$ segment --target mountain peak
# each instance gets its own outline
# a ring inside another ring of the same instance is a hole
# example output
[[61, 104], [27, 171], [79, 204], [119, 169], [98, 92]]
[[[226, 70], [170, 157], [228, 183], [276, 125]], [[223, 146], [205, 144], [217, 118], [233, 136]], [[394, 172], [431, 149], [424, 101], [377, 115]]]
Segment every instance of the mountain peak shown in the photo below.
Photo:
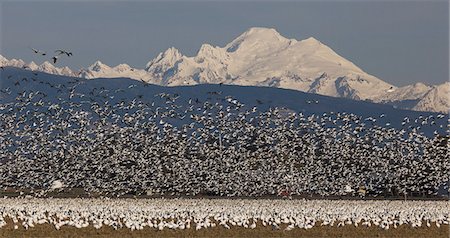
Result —
[[[47, 61], [45, 61], [40, 65], [38, 66], [36, 70], [43, 72], [45, 72], [51, 74], [60, 75], [62, 74], [71, 76], [69, 75], [71, 74], [65, 74], [70, 72], [66, 71], [68, 72], [64, 71], [65, 72], [61, 73], [61, 69], [60, 69], [56, 67], [51, 63]], [[32, 69], [33, 66], [28, 66]]]
[[222, 48], [213, 46], [208, 44], [203, 44], [195, 57], [195, 59], [197, 62], [201, 62], [206, 58], [221, 60], [224, 60], [229, 57], [228, 56], [227, 52]]
[[242, 48], [251, 48], [269, 45], [270, 44], [275, 45], [284, 44], [290, 41], [284, 37], [273, 28], [253, 27], [244, 32], [225, 47], [228, 52], [234, 52]]
[[313, 37], [309, 37], [309, 38], [302, 40], [301, 42], [305, 43], [314, 44], [322, 44], [320, 41]]
[[162, 52], [162, 56], [166, 58], [170, 58], [177, 59], [182, 57], [182, 55], [177, 48], [173, 47], [168, 48], [163, 54]]
[[55, 66], [48, 61], [44, 61], [39, 67], [40, 68], [55, 69]]
[[244, 34], [248, 36], [249, 35], [274, 35], [281, 36], [280, 33], [273, 28], [259, 27], [252, 27], [243, 33]]
[[416, 87], [426, 87], [428, 88], [431, 87], [421, 82], [416, 82], [418, 83], [414, 83], [413, 86]]
[[105, 69], [109, 69], [110, 67], [107, 65], [98, 60], [96, 61], [92, 64], [92, 65], [88, 67], [88, 70], [96, 71], [97, 72]]
[[120, 64], [116, 66], [115, 65], [114, 69], [121, 72], [131, 70], [131, 67], [127, 64]]
[[170, 47], [165, 51], [158, 54], [158, 56], [146, 64], [146, 70], [149, 71], [165, 69], [175, 64], [175, 63], [183, 58], [183, 56], [179, 51], [179, 50], [173, 47]]
[[202, 44], [199, 50], [199, 54], [201, 52], [206, 52], [214, 50], [215, 47], [209, 44]]
[[39, 66], [33, 61], [32, 61], [27, 65], [28, 67], [28, 68], [32, 69], [30, 70], [35, 70], [39, 68]]

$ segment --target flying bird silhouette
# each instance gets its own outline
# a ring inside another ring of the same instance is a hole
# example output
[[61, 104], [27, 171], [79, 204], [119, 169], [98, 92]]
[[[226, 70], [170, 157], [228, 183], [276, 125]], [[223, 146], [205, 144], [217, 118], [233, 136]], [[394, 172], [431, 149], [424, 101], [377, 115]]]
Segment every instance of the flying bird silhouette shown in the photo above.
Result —
[[55, 53], [59, 54], [57, 55], [65, 54], [69, 57], [72, 56], [72, 52], [70, 52], [65, 50], [57, 49], [59, 50], [55, 50]]
[[46, 55], [46, 52], [33, 48], [30, 47], [31, 50], [36, 54], [40, 54], [44, 56]]

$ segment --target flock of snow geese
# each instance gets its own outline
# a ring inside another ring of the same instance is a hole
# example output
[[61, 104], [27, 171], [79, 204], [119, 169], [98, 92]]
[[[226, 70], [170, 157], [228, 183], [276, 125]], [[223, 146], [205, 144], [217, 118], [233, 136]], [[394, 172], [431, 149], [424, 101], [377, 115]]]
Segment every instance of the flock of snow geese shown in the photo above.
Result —
[[[249, 106], [221, 92], [209, 92], [209, 100], [194, 98], [184, 99], [176, 94], [136, 95], [126, 94], [138, 84], [113, 90], [101, 86], [92, 88], [82, 87], [87, 80], [72, 78], [68, 82], [44, 81], [36, 77], [8, 78], [0, 92], [0, 191], [18, 191], [22, 194], [40, 197], [52, 192], [81, 189], [89, 196], [119, 197], [128, 195], [175, 196], [202, 196], [243, 197], [308, 195], [315, 196], [436, 196], [440, 190], [447, 194], [450, 165], [448, 158], [448, 136], [437, 133], [430, 138], [418, 132], [419, 128], [438, 123], [447, 124], [445, 115], [433, 114], [416, 118], [404, 117], [401, 129], [374, 124], [385, 114], [364, 118], [353, 113], [331, 112], [318, 115], [306, 115], [279, 106], [260, 111], [257, 106]], [[29, 88], [29, 83], [40, 87]]]
[[155, 230], [172, 229], [202, 229], [214, 227], [223, 227], [229, 229], [237, 226], [252, 229], [262, 226], [270, 227], [274, 230], [310, 229], [316, 226], [333, 226], [337, 227], [346, 226], [364, 227], [377, 226], [386, 230], [403, 225], [414, 227], [425, 227], [448, 225], [450, 221], [448, 201], [360, 201], [318, 200], [273, 200], [211, 199], [0, 199], [0, 228], [12, 222], [15, 230], [21, 226], [28, 229], [40, 224], [51, 224], [58, 230], [65, 226], [83, 228], [91, 225], [97, 229], [109, 226], [115, 229], [126, 228], [133, 230], [139, 230], [150, 228]]

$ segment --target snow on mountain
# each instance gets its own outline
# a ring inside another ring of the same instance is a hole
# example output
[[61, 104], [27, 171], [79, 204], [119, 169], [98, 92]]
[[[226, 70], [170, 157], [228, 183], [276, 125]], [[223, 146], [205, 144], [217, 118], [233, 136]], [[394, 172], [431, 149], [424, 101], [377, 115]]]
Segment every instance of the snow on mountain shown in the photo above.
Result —
[[145, 70], [141, 70], [135, 69], [126, 64], [120, 64], [114, 67], [111, 67], [105, 64], [100, 61], [96, 61], [90, 66], [86, 69], [81, 69], [77, 76], [88, 79], [97, 78], [115, 78], [124, 77], [141, 80], [149, 77], [147, 72]]
[[60, 75], [71, 76], [75, 76], [78, 74], [74, 72], [71, 69], [66, 66], [61, 68], [57, 67], [56, 67], [51, 63], [47, 61], [46, 61], [44, 62], [36, 68], [36, 64], [33, 62], [32, 62], [26, 66], [32, 70], [43, 72], [51, 74]]
[[77, 73], [72, 71], [69, 67], [65, 66], [66, 67], [59, 68], [59, 75], [71, 76], [75, 76], [79, 74]]
[[155, 59], [149, 62], [147, 70], [159, 80], [158, 84], [172, 86], [179, 85], [209, 83], [218, 83], [242, 85], [265, 86], [284, 88], [316, 93], [331, 96], [358, 99], [371, 99], [380, 95], [393, 86], [377, 78], [366, 73], [349, 61], [340, 56], [328, 47], [312, 37], [301, 41], [284, 38], [275, 29], [261, 28], [251, 28], [245, 32], [223, 48], [217, 47], [205, 44], [201, 47], [196, 56], [192, 57], [183, 56], [176, 49], [172, 48], [161, 54]]
[[43, 72], [51, 74], [55, 74], [58, 75], [60, 74], [60, 70], [54, 66], [54, 65], [47, 61], [46, 61], [40, 65], [39, 66], [37, 70]]
[[397, 107], [409, 110], [443, 112], [448, 113], [450, 109], [450, 93], [449, 95], [450, 87], [448, 82], [443, 84], [434, 86], [429, 86], [422, 83], [417, 83], [410, 85], [391, 90], [378, 98], [375, 98], [375, 102], [393, 105]]
[[227, 72], [227, 68], [228, 54], [221, 48], [212, 46], [207, 44], [203, 44], [195, 57], [187, 57], [180, 54], [178, 50], [170, 48], [162, 54], [159, 54], [158, 57], [147, 64], [147, 71], [153, 75], [153, 83], [161, 85], [170, 86], [186, 85], [205, 84], [205, 83], [214, 84], [222, 83], [225, 79], [230, 78]]
[[157, 80], [161, 81], [159, 82], [164, 82], [167, 76], [169, 76], [171, 72], [170, 73], [169, 69], [176, 67], [176, 63], [180, 61], [181, 59], [185, 58], [176, 48], [172, 47], [161, 53], [155, 58], [149, 62], [147, 64], [145, 69]]
[[111, 67], [107, 66], [109, 65], [104, 64], [100, 61], [96, 61], [86, 69], [81, 69], [79, 75], [80, 77], [89, 79], [94, 78], [101, 77], [111, 71]]
[[437, 86], [435, 86], [424, 95], [413, 108], [413, 110], [424, 111], [436, 111], [440, 112], [449, 113], [450, 109], [450, 81], [445, 83]]
[[422, 97], [429, 91], [434, 87], [430, 86], [429, 86], [422, 83], [414, 83], [416, 84], [409, 85], [402, 87], [390, 90], [373, 101], [381, 102], [384, 101], [393, 101], [410, 100], [414, 100], [418, 99]]
[[1, 54], [0, 56], [0, 66], [8, 66], [21, 68], [21, 67], [25, 66], [25, 62], [22, 60], [13, 59], [9, 60], [4, 57]]
[[8, 66], [28, 69], [34, 71], [38, 71], [56, 75], [75, 76], [78, 74], [74, 72], [68, 67], [64, 67], [60, 68], [55, 66], [51, 63], [47, 61], [44, 62], [40, 65], [38, 65], [34, 62], [33, 61], [27, 64], [23, 60], [19, 59], [13, 59], [9, 60], [4, 57], [0, 54], [0, 66], [4, 66], [2, 67]]
[[0, 62], [2, 65], [9, 60], [6, 59], [6, 58], [1, 55], [0, 56]]
[[31, 61], [27, 66], [28, 68], [34, 71], [39, 69], [39, 65], [38, 65], [33, 61]]

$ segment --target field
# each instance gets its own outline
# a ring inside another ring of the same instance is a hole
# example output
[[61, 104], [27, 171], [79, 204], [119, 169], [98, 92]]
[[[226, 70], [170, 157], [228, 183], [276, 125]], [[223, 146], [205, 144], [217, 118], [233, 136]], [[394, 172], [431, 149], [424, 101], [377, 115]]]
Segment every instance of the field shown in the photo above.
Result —
[[198, 231], [192, 228], [187, 230], [166, 230], [160, 231], [156, 229], [146, 228], [143, 230], [132, 231], [125, 228], [115, 230], [109, 227], [105, 227], [98, 230], [92, 227], [78, 229], [74, 227], [64, 227], [59, 230], [50, 225], [40, 225], [28, 230], [21, 228], [14, 230], [12, 224], [0, 229], [0, 237], [97, 237], [390, 237], [394, 238], [399, 237], [421, 237], [441, 237], [445, 238], [449, 237], [449, 226], [445, 225], [439, 228], [434, 226], [430, 228], [426, 227], [412, 228], [406, 224], [394, 229], [385, 230], [377, 227], [355, 227], [350, 225], [337, 228], [338, 227], [321, 226], [306, 230], [298, 228], [290, 231], [280, 230], [275, 231], [268, 227], [258, 227], [254, 229], [237, 228], [227, 229], [220, 227], [204, 229]]

